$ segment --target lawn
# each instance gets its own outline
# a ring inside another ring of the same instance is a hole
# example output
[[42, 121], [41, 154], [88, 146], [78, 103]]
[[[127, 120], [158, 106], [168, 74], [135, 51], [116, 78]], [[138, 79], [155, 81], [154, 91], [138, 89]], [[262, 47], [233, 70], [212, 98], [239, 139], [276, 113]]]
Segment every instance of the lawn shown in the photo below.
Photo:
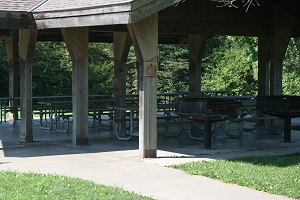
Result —
[[117, 199], [124, 200], [138, 199], [142, 200], [147, 199], [151, 199], [153, 198], [146, 197], [129, 192], [117, 187], [110, 187], [102, 185], [97, 184], [92, 182], [76, 178], [70, 178], [65, 176], [51, 175], [40, 174], [30, 173], [23, 173], [7, 171], [0, 171], [0, 199], [40, 199], [78, 199], [82, 200], [87, 199]]
[[263, 156], [247, 157], [224, 160], [193, 162], [180, 165], [174, 165], [169, 167], [182, 170], [189, 174], [206, 176], [228, 183], [233, 183], [274, 194], [283, 195], [291, 198], [300, 199], [300, 153], [298, 153], [280, 156]]

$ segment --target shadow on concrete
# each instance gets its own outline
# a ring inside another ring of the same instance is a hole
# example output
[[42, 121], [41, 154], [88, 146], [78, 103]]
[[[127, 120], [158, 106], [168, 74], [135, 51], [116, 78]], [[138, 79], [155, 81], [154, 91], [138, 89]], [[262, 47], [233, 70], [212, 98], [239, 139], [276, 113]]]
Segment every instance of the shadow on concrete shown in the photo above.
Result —
[[[300, 143], [300, 131], [293, 131], [292, 134], [293, 143], [283, 143], [283, 136], [268, 133], [263, 127], [259, 127], [255, 131], [245, 132], [245, 130], [239, 138], [228, 137], [220, 126], [213, 132], [212, 146], [213, 148], [209, 150], [203, 148], [203, 142], [198, 140], [191, 139], [186, 132], [176, 137], [164, 135], [164, 127], [158, 127], [158, 158], [163, 158], [170, 161], [183, 158], [191, 160], [205, 158], [217, 159], [238, 157], [256, 155], [274, 155], [287, 153], [296, 151], [300, 151], [299, 143]], [[63, 133], [52, 130], [50, 131], [39, 128], [39, 123], [33, 121], [33, 133], [35, 142], [29, 143], [18, 143], [20, 129], [19, 122], [14, 126], [8, 126], [4, 124], [0, 124], [0, 156], [9, 157], [33, 157], [91, 153], [135, 151], [127, 157], [132, 157], [138, 153], [139, 144], [138, 137], [134, 137], [129, 141], [121, 141], [115, 138], [110, 130], [101, 129], [97, 127], [89, 129], [89, 146], [72, 146], [72, 133]]]

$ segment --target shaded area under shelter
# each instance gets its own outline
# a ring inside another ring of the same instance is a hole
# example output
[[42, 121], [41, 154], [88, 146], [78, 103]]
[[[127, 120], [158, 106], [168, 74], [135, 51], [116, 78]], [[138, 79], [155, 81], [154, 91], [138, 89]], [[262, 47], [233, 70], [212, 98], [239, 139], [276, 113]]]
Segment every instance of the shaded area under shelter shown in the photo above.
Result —
[[[156, 0], [145, 1], [141, 0], [97, 0], [89, 2], [79, 0], [69, 1], [49, 0], [45, 1], [37, 0], [24, 1], [0, 0], [0, 34], [6, 45], [11, 70], [10, 77], [10, 97], [18, 96], [16, 89], [20, 84], [21, 119], [19, 142], [32, 142], [34, 138], [32, 120], [32, 69], [32, 62], [36, 41], [65, 41], [69, 50], [73, 62], [72, 75], [72, 109], [73, 113], [72, 140], [73, 145], [85, 145], [89, 144], [88, 117], [88, 45], [90, 41], [114, 43], [115, 81], [115, 94], [114, 106], [125, 106], [126, 100], [126, 61], [130, 45], [133, 44], [136, 53], [139, 77], [139, 148], [141, 157], [157, 157], [157, 78], [158, 56], [158, 43], [189, 43], [189, 97], [201, 97], [201, 62], [206, 41], [211, 35], [229, 35], [252, 36], [258, 37], [259, 44], [258, 49], [259, 64], [258, 89], [258, 95], [282, 95], [282, 64], [287, 46], [290, 38], [299, 36], [299, 13], [300, 3], [295, 0], [267, 0], [259, 1], [260, 6], [250, 7], [246, 13], [241, 1], [238, 9], [224, 7], [220, 8], [215, 3], [208, 0], [187, 0], [183, 1], [169, 0], [160, 1]], [[17, 69], [17, 59], [20, 59], [20, 83], [16, 83]], [[126, 113], [120, 111], [115, 113], [116, 118], [123, 118]]]

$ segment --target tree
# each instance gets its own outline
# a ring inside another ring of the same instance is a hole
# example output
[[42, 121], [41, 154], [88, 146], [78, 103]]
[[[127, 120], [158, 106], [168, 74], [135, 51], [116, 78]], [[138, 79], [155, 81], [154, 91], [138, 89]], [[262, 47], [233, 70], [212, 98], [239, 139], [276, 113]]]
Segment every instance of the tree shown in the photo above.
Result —
[[209, 39], [207, 45], [202, 64], [203, 68], [202, 89], [205, 90], [223, 90], [231, 92], [231, 95], [252, 95], [256, 94], [257, 90], [257, 39], [255, 38], [224, 36], [216, 36]]
[[104, 43], [90, 43], [89, 46], [89, 79], [88, 77], [89, 83], [89, 94], [102, 94], [113, 95], [114, 91], [114, 80], [113, 82], [114, 76], [114, 69], [113, 50], [113, 46], [112, 44]]
[[72, 62], [69, 55], [68, 51], [64, 43], [60, 42], [37, 42], [33, 60], [33, 69], [32, 73], [33, 89], [33, 96], [49, 96], [53, 95], [55, 96], [64, 95], [72, 95]]
[[[232, 92], [233, 95], [255, 95], [257, 92], [257, 37], [214, 36], [209, 39], [205, 48], [202, 66], [202, 90], [226, 90]], [[66, 46], [63, 42], [37, 42], [33, 63], [33, 96], [68, 95], [72, 95], [72, 62]], [[188, 66], [188, 46], [184, 44], [168, 45], [162, 43], [159, 48], [158, 92], [188, 91], [188, 86], [189, 73]], [[113, 48], [112, 44], [102, 43], [89, 43], [89, 94], [107, 94], [112, 95], [114, 91], [113, 58]], [[300, 95], [300, 40], [293, 37], [290, 41], [283, 64], [283, 93], [290, 95]], [[127, 89], [126, 93], [136, 93], [138, 86], [138, 75], [136, 65], [136, 57], [132, 46], [130, 50], [127, 63], [127, 79], [126, 83]], [[6, 55], [6, 51], [3, 44], [0, 47], [0, 82], [1, 86], [0, 95], [3, 97], [8, 96], [8, 71], [9, 67]]]
[[300, 95], [300, 84], [299, 86], [300, 80], [300, 42], [299, 38], [292, 38], [287, 49], [284, 61], [283, 62], [283, 94], [290, 95]]
[[158, 83], [158, 92], [167, 92], [184, 91], [188, 91], [189, 73], [188, 65], [189, 67], [188, 58], [188, 46], [184, 44], [170, 45], [163, 44], [159, 46], [159, 58], [160, 66], [159, 64]]

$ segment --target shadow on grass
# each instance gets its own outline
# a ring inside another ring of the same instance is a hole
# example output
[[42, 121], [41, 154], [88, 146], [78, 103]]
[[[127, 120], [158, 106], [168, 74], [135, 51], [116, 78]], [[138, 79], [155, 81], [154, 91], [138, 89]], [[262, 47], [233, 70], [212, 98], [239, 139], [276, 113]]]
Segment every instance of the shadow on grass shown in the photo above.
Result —
[[230, 161], [235, 161], [244, 162], [256, 165], [271, 166], [282, 167], [286, 167], [300, 164], [300, 152], [296, 153], [284, 155], [270, 156], [255, 156], [238, 158], [230, 159]]

